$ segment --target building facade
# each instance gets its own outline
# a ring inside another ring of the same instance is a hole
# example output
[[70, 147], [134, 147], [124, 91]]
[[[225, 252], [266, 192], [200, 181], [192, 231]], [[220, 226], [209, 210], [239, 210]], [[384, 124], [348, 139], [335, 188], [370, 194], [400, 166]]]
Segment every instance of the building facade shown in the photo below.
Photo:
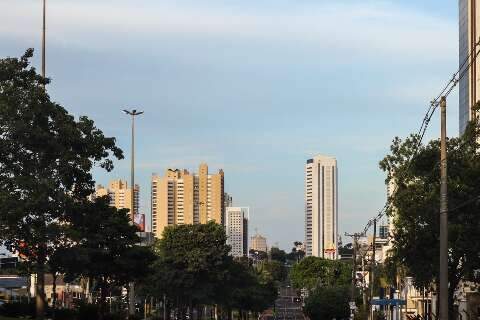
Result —
[[256, 251], [261, 251], [266, 253], [268, 252], [267, 239], [259, 234], [257, 233], [256, 235], [251, 237], [250, 242], [250, 249]]
[[109, 196], [110, 198], [110, 205], [115, 207], [118, 209], [128, 209], [132, 221], [134, 221], [134, 214], [139, 214], [139, 199], [140, 187], [136, 183], [134, 190], [134, 211], [132, 211], [131, 204], [132, 190], [131, 186], [129, 189], [127, 182], [119, 179], [110, 181], [108, 187], [106, 188], [102, 185], [97, 185], [95, 193], [96, 197]]
[[[459, 82], [459, 128], [461, 135], [465, 130], [466, 126], [473, 117], [472, 106], [479, 101], [480, 95], [480, 63], [479, 59], [473, 60], [475, 53], [471, 54], [472, 50], [474, 52], [480, 48], [478, 46], [475, 51], [475, 44], [480, 40], [480, 3], [475, 0], [459, 0], [459, 60], [460, 74], [465, 73]], [[472, 65], [469, 67], [470, 62]]]
[[174, 225], [206, 223], [212, 220], [220, 224], [224, 224], [224, 216], [225, 210], [224, 203], [224, 174], [222, 169], [216, 174], [209, 174], [207, 164], [200, 164], [198, 174], [191, 174], [188, 170], [171, 169], [167, 169], [164, 176], [152, 175], [151, 182], [151, 208], [152, 230], [156, 238], [160, 238], [165, 227]]
[[305, 247], [307, 256], [314, 256], [331, 259], [337, 259], [338, 253], [338, 177], [337, 162], [335, 158], [322, 155], [318, 155], [306, 162], [305, 172]]
[[248, 256], [248, 229], [249, 213], [249, 209], [245, 207], [227, 207], [226, 210], [226, 221], [225, 228], [226, 226], [227, 243], [231, 248], [230, 254], [234, 257], [241, 257]]

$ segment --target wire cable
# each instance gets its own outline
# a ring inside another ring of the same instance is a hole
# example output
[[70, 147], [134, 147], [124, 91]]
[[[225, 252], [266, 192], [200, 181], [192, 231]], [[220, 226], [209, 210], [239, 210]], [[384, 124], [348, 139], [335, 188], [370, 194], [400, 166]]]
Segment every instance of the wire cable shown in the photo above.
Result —
[[[440, 103], [441, 97], [448, 97], [453, 90], [469, 70], [471, 66], [475, 63], [477, 58], [480, 53], [480, 49], [477, 50], [477, 47], [480, 47], [480, 38], [471, 49], [468, 55], [460, 65], [458, 69], [437, 96], [431, 101], [420, 127], [417, 132], [418, 140], [414, 152], [408, 161], [407, 168], [413, 163], [413, 159], [419, 151], [427, 129], [434, 114]], [[390, 202], [387, 200], [385, 204], [375, 217], [368, 221], [362, 233], [366, 234], [375, 221], [380, 220], [387, 212], [390, 207]], [[470, 202], [480, 199], [480, 196], [470, 200]], [[396, 185], [392, 193], [393, 195], [396, 191], [397, 187]], [[456, 210], [460, 207], [456, 207], [450, 211]]]

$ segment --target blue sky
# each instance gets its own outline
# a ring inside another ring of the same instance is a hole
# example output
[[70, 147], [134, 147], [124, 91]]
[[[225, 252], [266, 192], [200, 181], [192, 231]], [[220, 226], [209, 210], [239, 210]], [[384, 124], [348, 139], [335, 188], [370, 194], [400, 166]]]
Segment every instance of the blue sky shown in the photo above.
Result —
[[[195, 169], [201, 161], [207, 162], [212, 170], [225, 169], [226, 190], [234, 197], [234, 205], [251, 207], [251, 229], [266, 235], [269, 242], [289, 249], [292, 242], [304, 238], [304, 163], [316, 153], [336, 156], [339, 168], [339, 216], [341, 233], [361, 230], [369, 218], [375, 215], [385, 201], [384, 174], [378, 169], [378, 162], [387, 153], [393, 136], [405, 136], [418, 128], [428, 103], [456, 70], [458, 63], [457, 2], [441, 0], [405, 1], [234, 0], [230, 1], [198, 0], [113, 0], [93, 1], [48, 0], [48, 23], [47, 74], [53, 81], [49, 88], [52, 98], [76, 115], [89, 115], [107, 135], [116, 137], [127, 158], [118, 162], [113, 173], [94, 172], [98, 182], [105, 184], [112, 178], [129, 178], [129, 119], [120, 113], [125, 106], [146, 111], [137, 126], [137, 180], [141, 185], [141, 210], [148, 215], [151, 172], [163, 173], [167, 167]], [[20, 56], [27, 47], [34, 47], [40, 54], [41, 0], [1, 0], [0, 8], [0, 56]], [[457, 92], [449, 98], [449, 134], [456, 135], [458, 131]], [[438, 118], [434, 118], [428, 137], [438, 137]], [[39, 67], [39, 55], [33, 63]]]

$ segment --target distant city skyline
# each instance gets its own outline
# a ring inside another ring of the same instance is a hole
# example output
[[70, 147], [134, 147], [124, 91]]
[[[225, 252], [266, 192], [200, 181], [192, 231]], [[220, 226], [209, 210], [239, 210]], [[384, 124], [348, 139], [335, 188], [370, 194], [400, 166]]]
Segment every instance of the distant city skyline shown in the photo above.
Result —
[[[47, 75], [53, 82], [46, 87], [52, 98], [75, 116], [88, 115], [107, 136], [116, 136], [118, 146], [124, 150], [126, 159], [114, 162], [115, 168], [110, 174], [95, 169], [94, 176], [98, 183], [105, 183], [113, 179], [128, 179], [130, 172], [130, 122], [120, 111], [125, 108], [136, 108], [146, 112], [136, 123], [136, 181], [141, 187], [140, 212], [150, 212], [149, 192], [152, 172], [164, 173], [167, 168], [196, 169], [199, 162], [208, 162], [211, 168], [225, 169], [225, 190], [232, 195], [236, 204], [249, 204], [251, 211], [251, 226], [258, 227], [271, 243], [279, 242], [279, 246], [289, 251], [294, 241], [304, 241], [304, 163], [310, 155], [320, 153], [335, 155], [342, 169], [339, 173], [339, 232], [355, 232], [382, 208], [385, 200], [385, 175], [378, 167], [378, 162], [388, 153], [391, 140], [396, 136], [404, 137], [418, 128], [428, 104], [458, 67], [458, 5], [457, 1], [419, 0], [392, 1], [374, 0], [365, 2], [335, 1], [250, 0], [221, 2], [209, 0], [190, 0], [142, 1], [142, 5], [125, 0], [77, 1], [47, 1]], [[27, 47], [35, 48], [34, 65], [40, 70], [41, 1], [32, 0], [2, 0], [0, 4], [0, 56], [21, 56]], [[459, 132], [458, 95], [455, 91], [448, 102], [448, 133], [452, 136]], [[439, 137], [438, 121], [434, 116], [426, 139]]]

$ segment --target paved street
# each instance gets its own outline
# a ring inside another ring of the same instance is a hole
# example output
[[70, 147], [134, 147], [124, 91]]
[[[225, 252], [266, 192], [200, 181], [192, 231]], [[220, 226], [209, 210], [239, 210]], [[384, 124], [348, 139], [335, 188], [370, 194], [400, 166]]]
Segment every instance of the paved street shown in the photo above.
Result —
[[305, 319], [302, 310], [302, 303], [299, 301], [294, 301], [297, 296], [296, 291], [292, 288], [284, 287], [279, 288], [279, 296], [275, 303], [275, 313], [272, 309], [268, 311], [263, 314], [262, 318], [268, 320], [274, 319], [283, 320], [301, 320]]

